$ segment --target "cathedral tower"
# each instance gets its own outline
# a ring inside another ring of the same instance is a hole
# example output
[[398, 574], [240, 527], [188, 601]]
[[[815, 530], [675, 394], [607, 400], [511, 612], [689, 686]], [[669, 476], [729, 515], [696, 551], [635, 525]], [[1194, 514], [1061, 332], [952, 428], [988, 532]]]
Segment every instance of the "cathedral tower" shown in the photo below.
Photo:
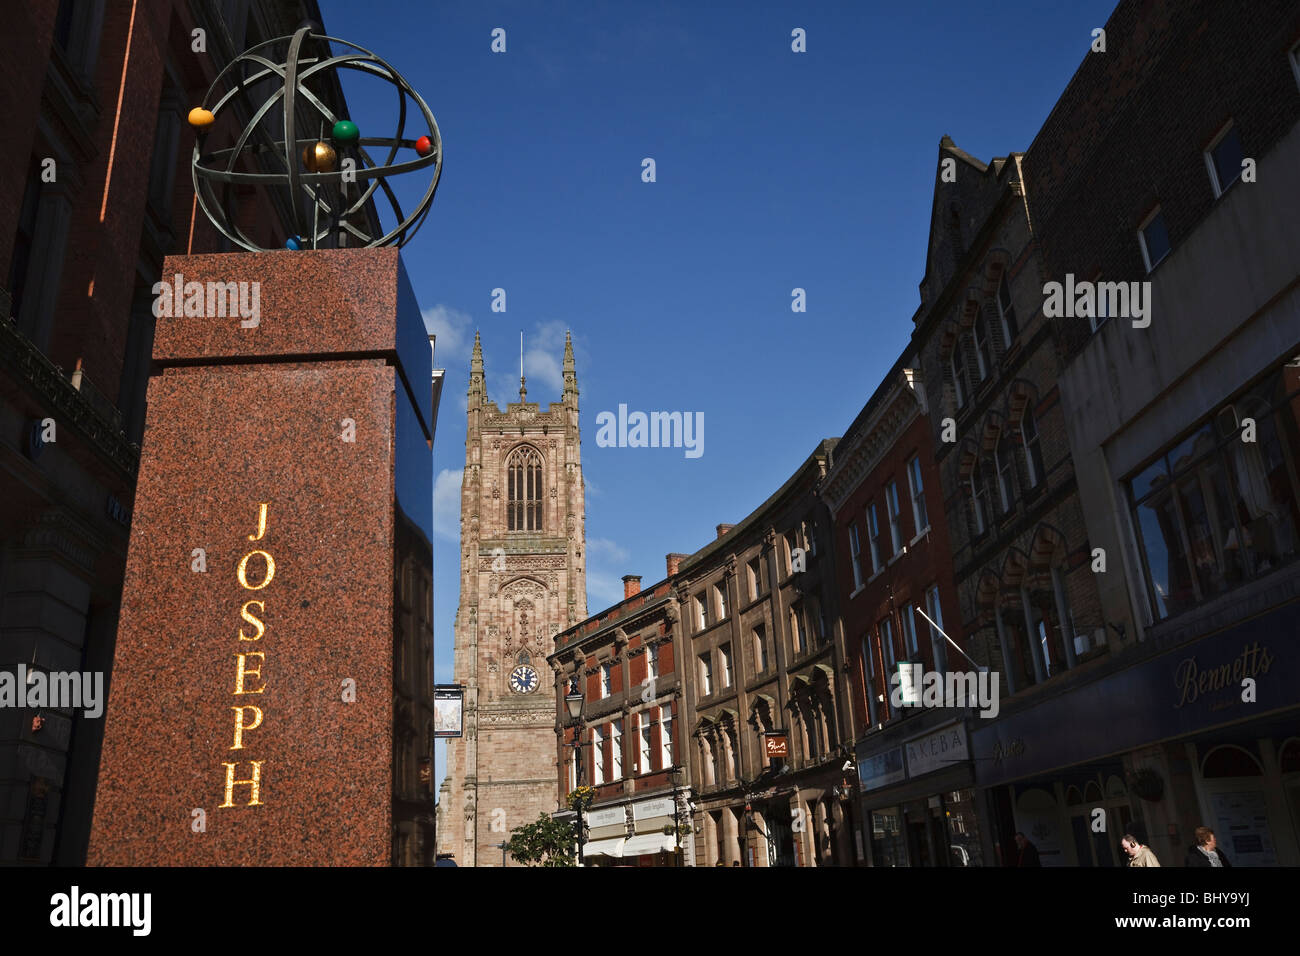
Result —
[[499, 866], [503, 857], [498, 846], [515, 828], [557, 810], [554, 677], [546, 663], [556, 633], [587, 617], [585, 570], [585, 502], [580, 453], [578, 393], [571, 340], [566, 333], [562, 400], [544, 410], [528, 400], [523, 376], [520, 380], [519, 401], [508, 403], [504, 411], [487, 397], [480, 340], [476, 333], [469, 381], [466, 456], [462, 485], [460, 601], [454, 624], [454, 679], [465, 686], [464, 737], [448, 740], [447, 775], [440, 792], [438, 852], [451, 853], [460, 866]]

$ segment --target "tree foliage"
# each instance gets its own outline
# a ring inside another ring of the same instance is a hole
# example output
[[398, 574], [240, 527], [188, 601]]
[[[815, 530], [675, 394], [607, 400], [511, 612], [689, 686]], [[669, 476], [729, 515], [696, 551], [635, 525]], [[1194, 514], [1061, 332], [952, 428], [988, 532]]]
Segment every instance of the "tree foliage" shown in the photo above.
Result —
[[505, 848], [514, 861], [530, 866], [563, 867], [576, 866], [576, 847], [574, 826], [571, 822], [554, 820], [543, 812], [535, 822], [523, 825], [513, 830]]

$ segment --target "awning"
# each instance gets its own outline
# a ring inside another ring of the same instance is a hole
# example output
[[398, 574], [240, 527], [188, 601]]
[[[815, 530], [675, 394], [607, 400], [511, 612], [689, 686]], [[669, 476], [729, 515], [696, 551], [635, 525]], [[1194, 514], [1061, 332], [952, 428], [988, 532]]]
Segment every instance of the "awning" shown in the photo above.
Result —
[[623, 848], [623, 856], [630, 857], [658, 853], [662, 851], [674, 851], [676, 847], [676, 837], [659, 833], [638, 835], [626, 840], [626, 844]]
[[623, 856], [625, 837], [613, 838], [593, 841], [586, 843], [583, 848], [583, 858], [595, 856], [607, 856], [617, 858]]

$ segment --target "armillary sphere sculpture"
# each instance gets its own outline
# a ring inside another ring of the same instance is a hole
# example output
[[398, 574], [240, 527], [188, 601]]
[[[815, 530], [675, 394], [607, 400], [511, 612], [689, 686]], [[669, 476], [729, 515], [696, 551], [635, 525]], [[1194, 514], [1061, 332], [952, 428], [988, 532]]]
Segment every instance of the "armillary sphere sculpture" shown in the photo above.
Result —
[[[241, 229], [237, 200], [250, 186], [282, 191], [296, 232], [286, 243], [287, 248], [404, 245], [426, 218], [442, 171], [443, 151], [437, 123], [427, 105], [403, 77], [380, 57], [352, 43], [323, 35], [311, 24], [288, 36], [260, 43], [237, 57], [217, 76], [200, 105], [189, 113], [189, 122], [198, 132], [191, 166], [197, 201], [217, 230], [247, 251], [264, 251]], [[329, 71], [353, 69], [387, 80], [396, 87], [399, 100], [398, 128], [391, 137], [363, 136], [351, 118], [337, 116], [305, 83], [316, 76], [318, 89]], [[405, 215], [386, 177], [434, 166], [432, 178], [418, 206]], [[398, 225], [384, 235], [367, 207], [378, 188], [391, 204]], [[235, 129], [239, 118], [248, 117], [232, 143], [214, 149], [215, 130], [226, 113], [238, 118], [235, 124], [221, 124], [221, 129]], [[339, 56], [303, 57], [304, 42], [309, 39], [350, 49]], [[409, 96], [421, 114], [415, 138], [406, 138]], [[255, 98], [270, 80], [278, 85], [258, 102]], [[414, 157], [394, 162], [401, 150], [413, 150]], [[274, 54], [288, 44], [281, 63]], [[369, 150], [374, 149], [382, 161], [377, 163]]]

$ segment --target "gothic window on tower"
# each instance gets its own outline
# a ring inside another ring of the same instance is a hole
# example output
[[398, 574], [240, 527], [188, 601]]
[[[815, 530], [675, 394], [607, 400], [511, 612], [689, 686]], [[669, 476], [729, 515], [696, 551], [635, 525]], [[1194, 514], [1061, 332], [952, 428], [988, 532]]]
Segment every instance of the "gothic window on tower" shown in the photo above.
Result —
[[534, 447], [525, 445], [517, 449], [511, 454], [507, 465], [508, 514], [507, 530], [512, 531], [542, 531], [542, 457]]

